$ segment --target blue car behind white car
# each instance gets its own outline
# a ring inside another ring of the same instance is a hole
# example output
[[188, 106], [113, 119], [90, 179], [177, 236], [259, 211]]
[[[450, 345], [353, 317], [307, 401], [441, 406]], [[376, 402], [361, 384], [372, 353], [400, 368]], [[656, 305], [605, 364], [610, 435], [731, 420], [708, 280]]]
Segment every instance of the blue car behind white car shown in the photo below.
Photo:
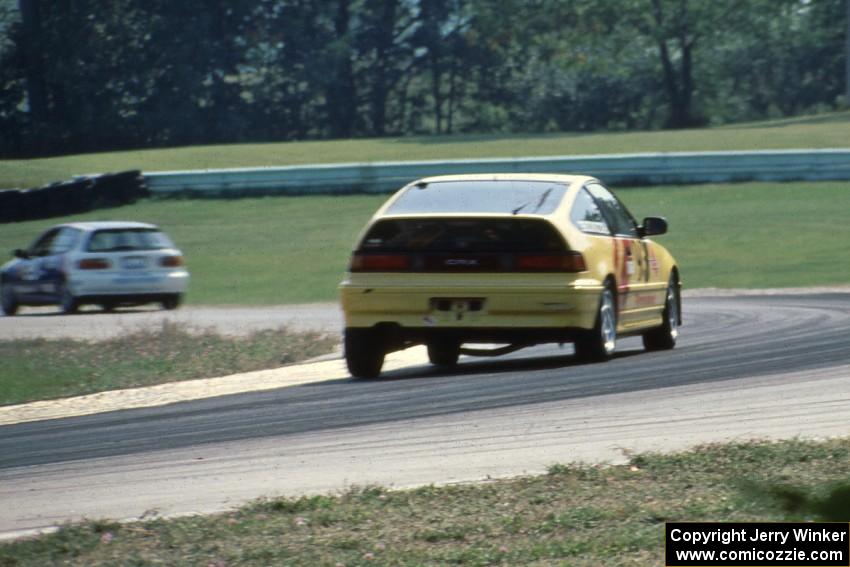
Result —
[[107, 311], [117, 307], [158, 302], [165, 309], [176, 309], [188, 287], [189, 277], [182, 253], [158, 226], [146, 223], [113, 221], [69, 223], [54, 226], [39, 236], [29, 248], [14, 250], [15, 259], [0, 267], [0, 304], [5, 315], [14, 315], [23, 305], [59, 305], [63, 313], [72, 314], [83, 304], [97, 304]]

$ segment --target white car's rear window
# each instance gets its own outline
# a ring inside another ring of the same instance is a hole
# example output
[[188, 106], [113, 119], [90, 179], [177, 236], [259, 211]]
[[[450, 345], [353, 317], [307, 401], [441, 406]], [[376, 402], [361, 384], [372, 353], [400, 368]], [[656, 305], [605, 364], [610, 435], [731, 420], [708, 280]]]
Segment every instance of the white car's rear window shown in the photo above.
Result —
[[175, 247], [166, 235], [157, 229], [134, 228], [132, 229], [107, 229], [95, 231], [89, 239], [87, 251], [92, 252], [110, 252], [142, 250], [155, 250]]
[[449, 214], [454, 213], [491, 214], [495, 213], [514, 214], [536, 214], [543, 215], [552, 213], [561, 201], [566, 190], [566, 186], [550, 182], [526, 181], [448, 181], [415, 185], [406, 189], [388, 209], [387, 214]]

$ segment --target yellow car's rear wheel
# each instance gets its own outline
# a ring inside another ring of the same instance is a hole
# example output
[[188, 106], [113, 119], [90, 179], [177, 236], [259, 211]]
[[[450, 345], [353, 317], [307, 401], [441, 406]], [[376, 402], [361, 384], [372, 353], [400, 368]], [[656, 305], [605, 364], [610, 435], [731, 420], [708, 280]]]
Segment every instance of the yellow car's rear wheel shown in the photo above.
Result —
[[455, 366], [459, 358], [461, 345], [460, 341], [453, 339], [433, 339], [427, 343], [427, 349], [429, 361], [436, 366], [445, 367]]
[[610, 359], [616, 349], [617, 329], [617, 315], [616, 298], [610, 282], [601, 293], [596, 320], [593, 330], [582, 332], [577, 338], [574, 345], [577, 356], [582, 360], [595, 361], [604, 361]]
[[374, 378], [380, 374], [384, 362], [385, 354], [383, 341], [377, 333], [370, 329], [363, 329], [345, 328], [344, 347], [346, 364], [351, 375], [356, 378]]

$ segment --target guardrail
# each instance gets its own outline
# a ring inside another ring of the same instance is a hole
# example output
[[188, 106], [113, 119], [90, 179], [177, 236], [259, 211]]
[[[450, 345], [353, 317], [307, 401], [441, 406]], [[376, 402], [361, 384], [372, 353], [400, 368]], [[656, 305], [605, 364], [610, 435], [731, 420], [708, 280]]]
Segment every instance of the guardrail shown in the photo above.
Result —
[[414, 180], [432, 175], [479, 173], [569, 173], [593, 175], [614, 186], [678, 184], [749, 181], [850, 180], [850, 149], [825, 149], [821, 150], [800, 150], [651, 153], [500, 159], [362, 163], [162, 172], [150, 172], [145, 174], [150, 192], [155, 195], [188, 194], [219, 196], [234, 196], [248, 194], [330, 194], [390, 192]]

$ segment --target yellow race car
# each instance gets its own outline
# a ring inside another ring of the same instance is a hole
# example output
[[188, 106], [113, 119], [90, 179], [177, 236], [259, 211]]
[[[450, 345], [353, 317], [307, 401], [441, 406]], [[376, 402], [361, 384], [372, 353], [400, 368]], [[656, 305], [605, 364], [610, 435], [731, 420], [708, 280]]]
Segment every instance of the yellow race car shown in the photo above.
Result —
[[[666, 249], [649, 238], [667, 232], [666, 219], [650, 216], [638, 224], [617, 197], [595, 178], [584, 176], [524, 174], [434, 176], [411, 183], [397, 192], [375, 213], [362, 232], [340, 291], [345, 320], [344, 350], [348, 369], [355, 378], [379, 376], [386, 353], [425, 343], [430, 361], [437, 366], [455, 366], [460, 354], [497, 355], [535, 344], [572, 342], [579, 358], [598, 362], [612, 357], [619, 336], [641, 335], [647, 351], [674, 348], [681, 322], [680, 275], [674, 259]], [[490, 349], [463, 347], [475, 343], [506, 345]]]

